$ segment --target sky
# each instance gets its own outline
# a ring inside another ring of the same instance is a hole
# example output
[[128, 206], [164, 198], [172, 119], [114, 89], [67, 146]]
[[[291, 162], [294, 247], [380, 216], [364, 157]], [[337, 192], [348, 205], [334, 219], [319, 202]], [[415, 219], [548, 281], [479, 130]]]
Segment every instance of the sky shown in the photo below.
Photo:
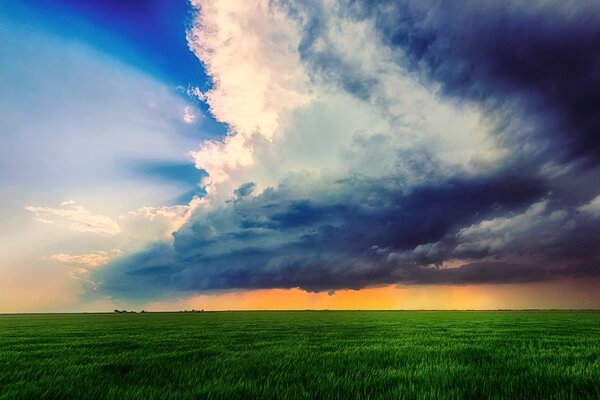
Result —
[[32, 312], [207, 309], [427, 309], [600, 308], [600, 40], [600, 5], [594, 1], [444, 1], [262, 0], [234, 1], [198, 0], [8, 0], [0, 5], [0, 312]]

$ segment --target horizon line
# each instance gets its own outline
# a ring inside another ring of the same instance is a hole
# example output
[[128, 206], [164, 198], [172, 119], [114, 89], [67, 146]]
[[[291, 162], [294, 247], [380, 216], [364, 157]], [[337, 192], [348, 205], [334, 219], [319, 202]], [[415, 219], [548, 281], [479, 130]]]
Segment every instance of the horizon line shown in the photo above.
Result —
[[[554, 311], [569, 312], [600, 312], [600, 308], [502, 308], [498, 309], [239, 309], [217, 310], [163, 310], [157, 311], [139, 310], [121, 310], [121, 314], [184, 314], [207, 313], [248, 312], [347, 312], [520, 312], [530, 311], [533, 312], [550, 312]], [[62, 312], [0, 312], [0, 316], [5, 315], [35, 315], [82, 314], [120, 314], [114, 311], [84, 311], [70, 312], [66, 311]]]

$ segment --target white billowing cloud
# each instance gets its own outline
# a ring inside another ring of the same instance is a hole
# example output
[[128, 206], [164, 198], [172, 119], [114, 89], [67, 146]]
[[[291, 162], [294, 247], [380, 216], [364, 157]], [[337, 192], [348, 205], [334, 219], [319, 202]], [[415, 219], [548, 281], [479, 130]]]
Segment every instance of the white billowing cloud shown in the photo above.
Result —
[[533, 243], [538, 244], [551, 241], [558, 237], [559, 231], [568, 229], [573, 225], [569, 223], [569, 214], [566, 209], [548, 210], [548, 199], [532, 204], [524, 213], [506, 217], [500, 217], [481, 221], [477, 224], [461, 229], [456, 236], [460, 243], [455, 249], [455, 253], [459, 255], [464, 253], [479, 252], [492, 254], [501, 253], [507, 249], [536, 248]]
[[94, 214], [85, 208], [76, 204], [74, 201], [62, 202], [59, 208], [43, 207], [28, 206], [24, 209], [34, 214], [34, 220], [37, 222], [56, 225], [62, 228], [68, 229], [73, 231], [115, 236], [121, 232], [121, 228], [117, 222], [107, 216]]
[[233, 131], [224, 141], [207, 141], [193, 154], [197, 167], [205, 169], [210, 177], [203, 182], [210, 188], [227, 181], [235, 171], [246, 168], [253, 163], [256, 135], [269, 140], [273, 138], [287, 112], [307, 104], [312, 98], [308, 85], [308, 76], [300, 61], [297, 49], [301, 37], [298, 25], [291, 22], [282, 8], [266, 0], [241, 2], [201, 1], [193, 0], [192, 5], [202, 10], [198, 15], [193, 28], [188, 33], [189, 46], [202, 61], [207, 71], [213, 78], [214, 86], [209, 92], [194, 91], [199, 99], [208, 103], [211, 112], [217, 120], [227, 123]]
[[155, 207], [145, 206], [127, 213], [119, 216], [120, 223], [123, 227], [124, 233], [128, 241], [143, 244], [154, 241], [171, 240], [173, 232], [178, 230], [190, 217], [194, 210], [203, 205], [206, 201], [195, 196], [188, 205], [180, 205]]
[[52, 260], [60, 262], [65, 264], [76, 265], [84, 267], [97, 267], [105, 264], [112, 259], [121, 255], [123, 252], [117, 248], [111, 251], [98, 251], [85, 254], [80, 254], [74, 255], [63, 253], [54, 254], [49, 257]]
[[193, 0], [191, 5], [201, 9], [193, 27], [188, 33], [188, 42], [191, 48], [204, 64], [208, 73], [213, 77], [214, 87], [202, 96], [208, 103], [216, 119], [228, 123], [236, 132], [247, 136], [256, 132], [271, 138], [279, 126], [279, 119], [284, 111], [306, 104], [311, 98], [307, 90], [308, 76], [301, 65], [297, 48], [301, 38], [298, 24], [291, 23], [285, 10], [269, 0], [255, 0], [242, 2]]
[[[314, 10], [309, 7], [290, 10], [292, 6], [266, 0], [237, 3], [224, 1], [196, 0], [191, 3], [200, 10], [187, 37], [190, 47], [202, 61], [214, 82], [214, 88], [206, 93], [199, 93], [217, 119], [230, 125], [231, 133], [222, 141], [207, 141], [193, 155], [197, 167], [205, 169], [209, 175], [204, 181], [211, 201], [227, 199], [235, 188], [248, 181], [256, 182], [257, 193], [269, 186], [274, 186], [289, 173], [305, 171], [335, 178], [357, 174], [375, 177], [402, 176], [407, 184], [415, 183], [430, 173], [449, 174], [458, 170], [474, 174], [489, 171], [505, 154], [490, 134], [493, 123], [485, 120], [477, 108], [441, 100], [434, 88], [426, 87], [398, 61], [398, 51], [390, 49], [378, 38], [373, 20], [350, 18], [341, 6], [326, 1], [319, 16], [321, 26], [316, 37], [300, 56], [299, 45], [306, 37]], [[357, 81], [356, 94], [346, 83]]]
[[206, 170], [209, 176], [204, 178], [202, 183], [210, 190], [215, 185], [225, 182], [229, 179], [231, 172], [249, 166], [253, 163], [253, 157], [251, 145], [249, 139], [240, 134], [231, 134], [222, 141], [206, 141], [199, 151], [191, 153], [195, 160], [197, 168]]
[[598, 195], [589, 202], [580, 207], [579, 206], [579, 211], [591, 217], [596, 218], [600, 218], [600, 195]]

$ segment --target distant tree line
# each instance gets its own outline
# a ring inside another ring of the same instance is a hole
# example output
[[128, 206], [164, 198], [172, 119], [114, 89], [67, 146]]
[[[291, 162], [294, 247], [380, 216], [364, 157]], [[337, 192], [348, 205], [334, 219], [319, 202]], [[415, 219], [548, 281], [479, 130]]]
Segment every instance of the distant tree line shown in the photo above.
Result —
[[[184, 313], [199, 313], [204, 312], [204, 309], [199, 310], [194, 309], [190, 310], [181, 310], [177, 312]], [[122, 310], [116, 309], [112, 311], [115, 313], [121, 314], [132, 313], [137, 313], [137, 311]], [[149, 312], [145, 310], [141, 310], [140, 313], [147, 313]]]

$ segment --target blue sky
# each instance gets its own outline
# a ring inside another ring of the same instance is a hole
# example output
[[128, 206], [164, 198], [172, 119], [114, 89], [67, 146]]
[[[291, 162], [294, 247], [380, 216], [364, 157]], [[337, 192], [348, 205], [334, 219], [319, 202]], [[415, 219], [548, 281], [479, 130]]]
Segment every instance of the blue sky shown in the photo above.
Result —
[[0, 75], [3, 91], [0, 101], [2, 110], [0, 175], [2, 235], [7, 256], [5, 270], [21, 271], [16, 281], [43, 280], [51, 273], [45, 266], [53, 253], [59, 254], [66, 248], [83, 254], [106, 245], [106, 238], [75, 238], [66, 230], [48, 232], [23, 209], [28, 205], [55, 205], [75, 199], [100, 213], [117, 215], [144, 206], [167, 206], [187, 203], [195, 195], [202, 195], [203, 191], [198, 184], [204, 172], [194, 167], [189, 154], [203, 139], [223, 136], [227, 129], [206, 112], [207, 106], [187, 92], [193, 87], [208, 88], [209, 83], [201, 65], [187, 47], [185, 28], [191, 17], [191, 8], [184, 2], [156, 2], [143, 8], [122, 2], [7, 2], [0, 5], [1, 56]]
[[[86, 141], [95, 146], [94, 152], [113, 151], [102, 147], [113, 147], [109, 131], [122, 129], [123, 122], [115, 120], [113, 129], [109, 121], [97, 122], [107, 115], [119, 114], [117, 108], [139, 107], [130, 112], [151, 113], [151, 109], [141, 107], [135, 95], [128, 99], [125, 94], [102, 91], [102, 85], [110, 85], [113, 79], [132, 80], [113, 84], [116, 90], [156, 91], [159, 96], [170, 97], [165, 119], [174, 119], [186, 112], [173, 107], [187, 107], [199, 117], [191, 127], [177, 126], [172, 128], [176, 139], [172, 143], [176, 149], [170, 156], [166, 150], [164, 156], [172, 160], [172, 166], [165, 160], [157, 159], [155, 166], [152, 153], [145, 158], [143, 149], [138, 152], [141, 159], [128, 159], [128, 155], [120, 155], [121, 169], [128, 170], [123, 175], [155, 176], [165, 178], [171, 173], [174, 181], [195, 185], [201, 173], [194, 175], [194, 168], [187, 162], [185, 153], [205, 137], [221, 137], [226, 131], [225, 126], [216, 122], [206, 110], [206, 105], [187, 93], [188, 89], [196, 87], [205, 89], [211, 85], [196, 57], [188, 49], [184, 31], [191, 18], [192, 9], [184, 2], [119, 2], [33, 1], [26, 4], [16, 2], [2, 4], [3, 52], [3, 71], [5, 94], [2, 99], [7, 110], [14, 110], [4, 120], [5, 130], [24, 130], [35, 122], [23, 122], [29, 111], [37, 110], [52, 117], [40, 122], [70, 125], [64, 122], [69, 119], [73, 126], [79, 120], [86, 120], [65, 142], [74, 149], [64, 148], [70, 157], [78, 158], [76, 146], [84, 146]], [[30, 172], [41, 180], [52, 180], [43, 174], [51, 174], [53, 170], [40, 159], [41, 167]], [[12, 170], [9, 178], [23, 183], [33, 178], [26, 169], [20, 168], [16, 175]], [[28, 146], [30, 141], [44, 139], [40, 129], [31, 133], [31, 138], [23, 138], [23, 146]], [[101, 124], [102, 138], [81, 131]], [[140, 116], [126, 117], [124, 112], [116, 117], [132, 121]], [[57, 132], [51, 132], [52, 140], [56, 142]], [[49, 145], [41, 142], [40, 147]]]
[[192, 18], [192, 10], [186, 2], [180, 1], [167, 2], [163, 1], [85, 1], [35, 0], [26, 3], [10, 5], [9, 18], [15, 21], [25, 20], [36, 29], [44, 29], [67, 40], [75, 40], [84, 42], [92, 47], [119, 59], [152, 75], [165, 82], [185, 87], [189, 85], [200, 86], [205, 89], [208, 84], [207, 77], [198, 65], [197, 58], [188, 49], [186, 38], [186, 28], [190, 25]]
[[[600, 234], [600, 122], [595, 112], [600, 86], [597, 69], [600, 8], [592, 2], [565, 5], [557, 1], [511, 2], [505, 7], [493, 2], [448, 4], [433, 1], [331, 2], [254, 1], [235, 3], [206, 0], [93, 1], [39, 0], [0, 4], [0, 205], [2, 260], [0, 264], [0, 310], [73, 310], [188, 302], [195, 297], [272, 290], [300, 290], [313, 295], [387, 287], [418, 287], [439, 299], [440, 286], [531, 285], [568, 282], [598, 282], [600, 256], [596, 244]], [[547, 294], [545, 306], [561, 306], [565, 299]], [[501, 295], [495, 305], [510, 304]], [[581, 307], [597, 299], [581, 298]]]

